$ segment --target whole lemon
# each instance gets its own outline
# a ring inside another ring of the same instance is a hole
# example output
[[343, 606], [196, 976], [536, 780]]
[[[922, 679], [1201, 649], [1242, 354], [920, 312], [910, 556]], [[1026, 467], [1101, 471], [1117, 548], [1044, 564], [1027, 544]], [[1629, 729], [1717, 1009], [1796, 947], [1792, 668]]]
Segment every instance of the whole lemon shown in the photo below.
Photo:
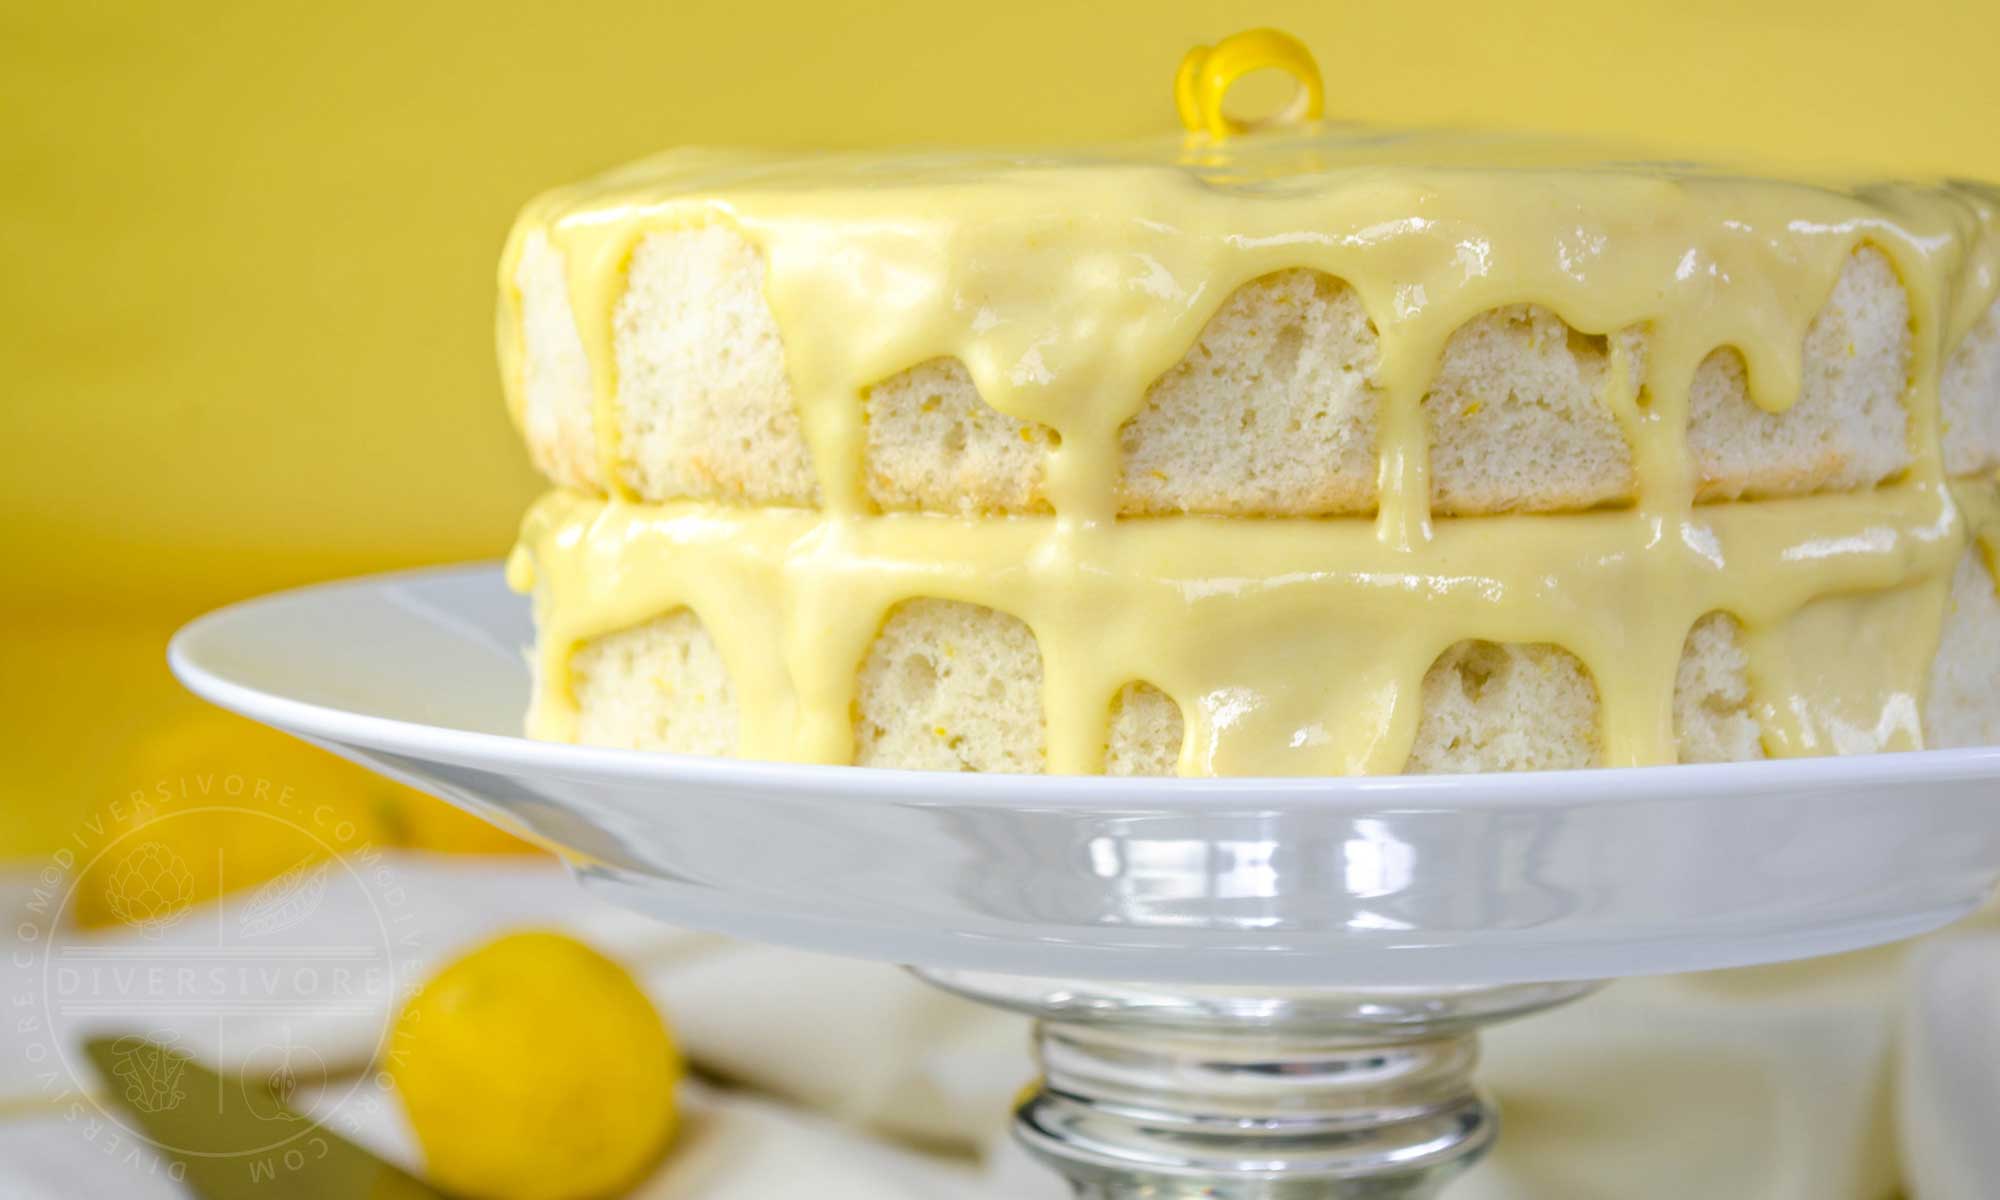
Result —
[[648, 997], [620, 965], [572, 938], [554, 932], [526, 931], [502, 936], [447, 965], [405, 1003], [394, 1027], [389, 1070], [435, 1183], [453, 1193], [492, 1200], [573, 1200], [614, 1194], [636, 1183], [665, 1149], [678, 1123], [674, 1091], [681, 1072], [678, 1050]]

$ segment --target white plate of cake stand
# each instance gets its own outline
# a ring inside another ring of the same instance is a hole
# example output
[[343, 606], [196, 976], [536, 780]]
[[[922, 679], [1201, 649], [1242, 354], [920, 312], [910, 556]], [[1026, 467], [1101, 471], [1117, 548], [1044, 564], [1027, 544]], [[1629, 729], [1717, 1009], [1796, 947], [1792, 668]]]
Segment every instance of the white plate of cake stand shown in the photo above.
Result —
[[492, 565], [405, 573], [313, 587], [238, 604], [194, 621], [172, 641], [171, 666], [192, 691], [563, 848], [586, 888], [677, 925], [908, 966], [937, 986], [1037, 1017], [1041, 1084], [1018, 1105], [1016, 1135], [1087, 1197], [1416, 1197], [1433, 1195], [1493, 1142], [1497, 1115], [1472, 1082], [1478, 1027], [1566, 1002], [1615, 977], [1770, 962], [1859, 948], [1933, 930], [1978, 907], [2000, 878], [2000, 749], [1534, 775], [1206, 780], [981, 776], [750, 763], [539, 743], [515, 736], [527, 698], [528, 609]]

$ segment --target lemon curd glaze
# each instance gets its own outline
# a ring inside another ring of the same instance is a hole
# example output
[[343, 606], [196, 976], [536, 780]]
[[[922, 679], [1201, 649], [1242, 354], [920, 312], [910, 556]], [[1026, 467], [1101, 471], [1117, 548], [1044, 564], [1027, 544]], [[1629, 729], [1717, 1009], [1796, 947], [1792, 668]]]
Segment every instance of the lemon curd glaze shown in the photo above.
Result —
[[[1772, 755], [1915, 747], [1955, 561], [1977, 533], [1992, 563], [2000, 526], [1992, 481], [1943, 478], [1938, 399], [1940, 365], [2000, 291], [1995, 194], [1972, 184], [1846, 186], [1757, 179], [1681, 164], [1609, 163], [1570, 146], [1465, 135], [1384, 135], [1317, 126], [1225, 139], [1190, 137], [1068, 153], [797, 156], [682, 150], [538, 198], [518, 220], [501, 266], [502, 369], [517, 422], [524, 402], [518, 257], [531, 231], [558, 247], [593, 381], [603, 477], [620, 490], [613, 314], [635, 244], [650, 231], [725, 222], [758, 247], [821, 497], [811, 511], [552, 493], [526, 520], [510, 578], [537, 595], [539, 685], [529, 731], [563, 741], [575, 736], [569, 657], [585, 641], [685, 606], [704, 622], [731, 674], [745, 758], [850, 763], [857, 670], [890, 608], [915, 596], [959, 600], [1013, 614], [1033, 629], [1043, 658], [1047, 770], [1101, 770], [1112, 701], [1125, 684], [1144, 680], [1173, 697], [1187, 720], [1179, 771], [1188, 775], [1393, 773], [1404, 765], [1417, 731], [1419, 682], [1441, 652], [1462, 639], [1559, 644], [1580, 658], [1596, 682], [1605, 765], [1672, 763], [1675, 671], [1690, 627], [1717, 610], [1742, 622], [1755, 712]], [[1270, 272], [1304, 266], [1351, 284], [1379, 332], [1379, 506], [1371, 518], [1119, 517], [1119, 430], [1233, 289]], [[1632, 449], [1639, 499], [1629, 507], [1555, 515], [1432, 518], [1422, 398], [1452, 332], [1483, 311], [1539, 303], [1590, 335], [1645, 328], [1644, 374], [1613, 337], [1609, 404]], [[1686, 438], [1690, 384], [1699, 363], [1720, 346], [1742, 352], [1755, 404], [1779, 412], [1799, 396], [1805, 331], [1852, 252], [1865, 243], [1888, 256], [1909, 296], [1914, 348], [1906, 395], [1913, 466], [1874, 491], [1698, 506]], [[876, 512], [863, 489], [864, 388], [941, 355], [962, 360], [987, 404], [1055, 431], [1045, 470], [1053, 515], [970, 516]]]

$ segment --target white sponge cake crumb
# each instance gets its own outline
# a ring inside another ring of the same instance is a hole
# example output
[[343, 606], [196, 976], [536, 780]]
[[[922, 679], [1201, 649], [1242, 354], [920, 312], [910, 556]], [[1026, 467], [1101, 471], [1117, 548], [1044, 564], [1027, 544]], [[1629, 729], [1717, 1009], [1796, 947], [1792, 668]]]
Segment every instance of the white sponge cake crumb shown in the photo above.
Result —
[[1925, 741], [1930, 748], [2000, 746], [2000, 657], [2000, 595], [1979, 547], [1969, 548], [1954, 571], [1947, 614], [1937, 655], [1932, 667], [1925, 713]]
[[1863, 246], [1845, 264], [1826, 306], [1815, 316], [1806, 336], [1801, 392], [1792, 407], [1780, 413], [1765, 412], [1751, 401], [1743, 358], [1733, 347], [1716, 350], [1698, 368], [1690, 393], [1689, 452], [1696, 471], [1698, 498], [1705, 501], [1870, 488], [1907, 468], [1912, 461], [1905, 398], [1912, 353], [1909, 301], [1887, 258], [1878, 250]]
[[817, 494], [802, 427], [786, 374], [778, 326], [763, 293], [764, 263], [756, 248], [735, 232], [718, 226], [649, 234], [634, 250], [614, 318], [621, 465], [637, 494], [799, 505], [813, 504]]
[[1759, 726], [1750, 711], [1747, 653], [1742, 644], [1740, 624], [1726, 613], [1711, 613], [1700, 620], [1689, 633], [1678, 668], [1674, 693], [1674, 722], [1681, 763], [1742, 762], [1765, 757]]
[[571, 659], [571, 681], [579, 712], [577, 741], [587, 744], [715, 756], [733, 755], [738, 750], [738, 713], [730, 679], [716, 644], [698, 619], [685, 608], [623, 631], [594, 639], [577, 650]]
[[855, 720], [856, 764], [934, 770], [1035, 773], [1042, 771], [1045, 755], [1042, 703], [1043, 672], [1038, 644], [1026, 624], [1011, 615], [960, 602], [923, 598], [907, 600], [892, 609], [866, 656], [859, 674]]
[[553, 481], [569, 487], [603, 491], [593, 420], [592, 390], [586, 355], [571, 312], [563, 257], [540, 232], [532, 232], [524, 240], [515, 279], [522, 300], [522, 420], [524, 436], [534, 465]]
[[1056, 437], [1047, 427], [1008, 416], [984, 403], [963, 364], [953, 357], [929, 360], [865, 390], [866, 439], [864, 474], [869, 496], [880, 509], [969, 513], [1047, 511], [1042, 487], [1046, 452]]
[[1229, 295], [1182, 360], [1151, 386], [1141, 411], [1121, 428], [1120, 511], [1135, 514], [1179, 512], [1311, 516], [1372, 510], [1377, 486], [1374, 435], [1378, 398], [1371, 381], [1377, 362], [1377, 332], [1351, 287], [1318, 271], [1287, 270], [1252, 281]]
[[1948, 358], [1939, 383], [1945, 469], [1954, 477], [1981, 473], [2000, 466], [2000, 302], [1991, 306]]
[[1182, 711], [1170, 697], [1148, 683], [1126, 684], [1114, 700], [1103, 773], [1114, 776], [1171, 776], [1176, 774], [1185, 731]]
[[[1610, 339], [1576, 332], [1546, 308], [1517, 304], [1480, 315], [1453, 333], [1422, 405], [1430, 438], [1431, 503], [1438, 514], [1457, 514], [1580, 509], [1631, 498], [1637, 488], [1630, 448], [1604, 394], [1613, 381]], [[1633, 357], [1627, 368], [1634, 387], [1640, 366], [1637, 334], [1621, 335]]]
[[1573, 654], [1555, 646], [1463, 641], [1449, 648], [1426, 673], [1421, 685], [1422, 715], [1406, 774], [1574, 769], [1596, 765], [1601, 757], [1597, 717], [1598, 697], [1594, 682]]

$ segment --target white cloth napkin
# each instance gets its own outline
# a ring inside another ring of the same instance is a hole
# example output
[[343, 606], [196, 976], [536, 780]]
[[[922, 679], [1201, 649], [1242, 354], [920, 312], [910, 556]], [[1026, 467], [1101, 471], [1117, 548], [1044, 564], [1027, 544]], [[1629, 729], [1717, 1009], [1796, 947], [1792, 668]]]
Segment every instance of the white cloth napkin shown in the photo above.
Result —
[[[1483, 1078], [1503, 1105], [1502, 1148], [1449, 1193], [1453, 1200], [1889, 1200], [1902, 1185], [1913, 1200], [1973, 1200], [1993, 1196], [2000, 1158], [2000, 928], [1979, 921], [1929, 940], [1914, 956], [1893, 948], [1806, 964], [1620, 983], [1597, 997], [1489, 1034]], [[640, 1195], [645, 1200], [881, 1200], [1060, 1200], [1066, 1192], [1005, 1138], [1008, 1103], [1030, 1074], [1026, 1023], [938, 993], [897, 969], [683, 933], [603, 905], [543, 862], [402, 857], [391, 862], [406, 920], [397, 933], [403, 980], [420, 979], [432, 963], [498, 931], [528, 925], [562, 927], [629, 964], [655, 997], [701, 1078], [686, 1085], [684, 1134]], [[28, 1062], [36, 1035], [13, 1019], [0, 1026], [0, 1197], [120, 1196], [143, 1200], [181, 1195], [150, 1151], [116, 1135], [89, 1107], [49, 1109], [50, 1073]], [[289, 1028], [259, 1038], [252, 1017], [229, 1026], [234, 1047], [287, 1039], [363, 1057], [393, 997], [381, 988], [380, 1010], [288, 1017]], [[387, 1157], [415, 1166], [419, 1160], [395, 1103], [371, 1085], [330, 1096], [335, 1128]], [[380, 912], [380, 899], [334, 882], [310, 919], [286, 934], [306, 944]], [[0, 972], [0, 1003], [33, 1012], [42, 966], [18, 954]], [[217, 1059], [215, 1038], [196, 1021], [178, 1032], [193, 1053]], [[151, 939], [159, 947], [196, 943], [200, 929], [175, 927]], [[8, 911], [31, 901], [31, 877], [0, 890]], [[85, 1014], [56, 1033], [72, 1041], [93, 1024]]]
[[1970, 1200], [2000, 1192], [2000, 1063], [2000, 932], [1991, 917], [1967, 924], [1951, 936], [1932, 939], [1919, 947], [1912, 957], [1900, 1060], [1898, 1130], [1912, 1195], [1923, 1200]]

